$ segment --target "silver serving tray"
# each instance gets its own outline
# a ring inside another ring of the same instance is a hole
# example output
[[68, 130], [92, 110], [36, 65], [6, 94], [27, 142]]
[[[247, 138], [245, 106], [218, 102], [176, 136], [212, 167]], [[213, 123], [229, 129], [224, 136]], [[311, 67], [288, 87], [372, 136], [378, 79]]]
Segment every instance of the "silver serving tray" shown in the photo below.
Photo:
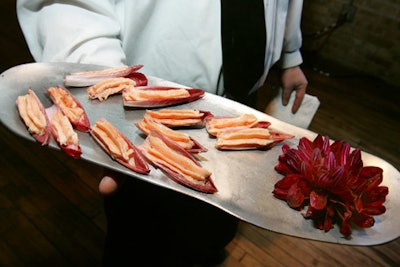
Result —
[[[215, 140], [209, 137], [205, 129], [186, 129], [185, 130], [209, 150], [201, 155], [201, 164], [213, 172], [212, 177], [219, 191], [215, 194], [204, 194], [185, 187], [172, 181], [160, 171], [151, 167], [150, 175], [141, 175], [131, 171], [112, 160], [88, 134], [78, 133], [83, 154], [83, 159], [128, 175], [135, 179], [139, 179], [194, 197], [217, 207], [233, 215], [242, 220], [266, 229], [289, 235], [316, 240], [352, 245], [375, 245], [390, 241], [398, 237], [400, 232], [399, 208], [400, 188], [400, 173], [392, 165], [377, 157], [362, 151], [364, 165], [380, 166], [384, 171], [383, 185], [389, 186], [389, 193], [385, 205], [387, 209], [386, 213], [375, 217], [375, 225], [368, 229], [355, 229], [350, 239], [343, 238], [337, 227], [326, 233], [315, 228], [310, 220], [305, 220], [299, 211], [292, 210], [284, 201], [274, 198], [272, 193], [275, 183], [283, 177], [275, 171], [274, 167], [278, 162], [282, 144], [278, 145], [267, 151], [220, 151], [214, 148]], [[1, 98], [0, 121], [14, 133], [24, 138], [34, 141], [19, 116], [15, 103], [17, 96], [26, 94], [28, 88], [32, 88], [47, 108], [52, 104], [45, 91], [48, 87], [63, 84], [63, 77], [70, 72], [85, 71], [105, 68], [100, 66], [65, 63], [33, 63], [14, 67], [1, 74], [0, 81]], [[140, 145], [144, 138], [134, 123], [143, 117], [144, 109], [124, 109], [121, 96], [113, 96], [103, 102], [88, 99], [85, 88], [69, 88], [84, 107], [92, 124], [100, 118], [106, 118], [136, 145]], [[284, 141], [294, 148], [301, 137], [315, 139], [316, 133], [285, 123], [256, 110], [222, 97], [206, 93], [205, 97], [195, 102], [171, 107], [177, 109], [190, 108], [210, 111], [216, 115], [238, 115], [251, 112], [260, 118], [268, 120], [272, 123], [271, 128], [296, 135], [294, 139]], [[149, 76], [149, 84], [168, 85], [176, 84]], [[49, 147], [59, 149], [55, 142], [51, 141]]]

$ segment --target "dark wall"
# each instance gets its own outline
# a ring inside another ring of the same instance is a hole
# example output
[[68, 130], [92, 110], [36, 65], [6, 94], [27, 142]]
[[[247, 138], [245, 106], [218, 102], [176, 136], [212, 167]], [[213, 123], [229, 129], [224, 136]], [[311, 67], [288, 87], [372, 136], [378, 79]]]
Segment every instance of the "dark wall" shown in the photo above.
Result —
[[[308, 51], [315, 50], [321, 58], [334, 61], [342, 65], [379, 78], [397, 87], [400, 87], [400, 48], [399, 44], [400, 36], [400, 1], [364, 0], [305, 0], [304, 4], [302, 21], [303, 37], [303, 48]], [[325, 30], [325, 34], [321, 34], [316, 39], [313, 34], [321, 30]], [[337, 22], [337, 27], [332, 30], [325, 28], [331, 26]], [[314, 36], [313, 39], [308, 35]]]

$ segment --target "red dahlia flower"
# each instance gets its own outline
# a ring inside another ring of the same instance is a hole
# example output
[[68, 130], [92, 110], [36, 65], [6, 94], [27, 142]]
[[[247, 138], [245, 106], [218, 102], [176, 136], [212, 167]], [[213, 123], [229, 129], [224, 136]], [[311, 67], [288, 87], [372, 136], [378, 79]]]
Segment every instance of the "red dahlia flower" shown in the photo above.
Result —
[[303, 217], [313, 220], [317, 228], [327, 232], [337, 223], [340, 227], [340, 233], [347, 238], [352, 234], [351, 224], [361, 227], [372, 227], [375, 221], [372, 216], [383, 214], [386, 210], [383, 204], [388, 193], [388, 186], [379, 186], [383, 179], [383, 170], [378, 167], [368, 166], [364, 167], [361, 158], [361, 153], [359, 149], [351, 150], [350, 145], [341, 141], [336, 141], [331, 144], [329, 138], [319, 135], [312, 141], [306, 138], [301, 138], [297, 149], [291, 149], [286, 143], [282, 148], [283, 154], [279, 156], [279, 164], [274, 168], [285, 177], [276, 183], [273, 193], [276, 198], [286, 201], [291, 208], [299, 210], [308, 207]]

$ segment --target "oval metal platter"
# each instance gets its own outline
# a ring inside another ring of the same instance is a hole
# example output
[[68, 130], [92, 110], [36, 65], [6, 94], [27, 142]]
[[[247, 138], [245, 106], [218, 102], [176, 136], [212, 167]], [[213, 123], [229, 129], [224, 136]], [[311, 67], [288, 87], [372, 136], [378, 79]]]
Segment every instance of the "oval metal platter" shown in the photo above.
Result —
[[[305, 220], [299, 211], [293, 210], [283, 201], [276, 199], [272, 193], [275, 183], [283, 177], [274, 170], [281, 152], [282, 143], [266, 151], [253, 150], [247, 151], [220, 151], [214, 148], [215, 139], [210, 138], [205, 129], [184, 129], [209, 150], [201, 154], [200, 163], [213, 172], [212, 177], [219, 191], [214, 194], [204, 194], [185, 187], [169, 179], [159, 170], [152, 167], [149, 175], [141, 175], [133, 172], [111, 159], [87, 133], [78, 133], [83, 159], [130, 176], [134, 179], [141, 179], [153, 184], [196, 198], [215, 206], [245, 221], [265, 229], [293, 236], [328, 242], [352, 245], [374, 245], [388, 242], [398, 237], [400, 232], [400, 173], [391, 165], [382, 159], [362, 151], [362, 158], [365, 166], [370, 165], [382, 167], [385, 180], [381, 183], [389, 187], [389, 193], [385, 205], [387, 209], [386, 213], [375, 217], [375, 225], [367, 229], [355, 229], [350, 239], [343, 238], [337, 227], [326, 233], [315, 228], [310, 220]], [[46, 108], [52, 104], [45, 91], [51, 86], [63, 85], [63, 76], [73, 72], [103, 69], [106, 67], [69, 63], [31, 63], [14, 67], [2, 73], [0, 77], [0, 87], [1, 99], [0, 120], [9, 130], [23, 138], [34, 141], [19, 116], [15, 103], [17, 96], [26, 94], [28, 88], [34, 90]], [[100, 118], [106, 118], [131, 140], [135, 145], [139, 145], [144, 141], [144, 137], [136, 127], [135, 122], [142, 118], [145, 109], [124, 109], [121, 96], [111, 96], [107, 101], [88, 100], [86, 88], [68, 88], [82, 104], [86, 111], [92, 124]], [[256, 110], [222, 97], [207, 93], [203, 98], [194, 102], [170, 107], [177, 109], [197, 109], [209, 111], [216, 115], [240, 115], [244, 113], [253, 113], [258, 117], [271, 122], [271, 128], [295, 135], [295, 138], [284, 141], [291, 146], [296, 147], [301, 137], [315, 139], [316, 133], [285, 123]], [[167, 85], [178, 86], [174, 83], [148, 76], [150, 85]], [[51, 141], [49, 148], [59, 149], [55, 142]]]

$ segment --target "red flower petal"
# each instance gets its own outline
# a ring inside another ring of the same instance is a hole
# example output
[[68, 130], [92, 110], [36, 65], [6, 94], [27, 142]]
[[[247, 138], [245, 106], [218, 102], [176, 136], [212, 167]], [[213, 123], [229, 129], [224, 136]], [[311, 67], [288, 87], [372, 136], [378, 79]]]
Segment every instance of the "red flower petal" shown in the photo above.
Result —
[[374, 218], [372, 216], [361, 213], [357, 214], [352, 217], [352, 222], [356, 224], [357, 226], [365, 228], [368, 228], [373, 226], [375, 222]]
[[297, 183], [301, 175], [297, 174], [291, 174], [286, 176], [275, 184], [275, 188], [285, 189], [289, 189], [293, 184]]
[[301, 190], [296, 183], [291, 186], [288, 191], [287, 200], [289, 206], [296, 209], [302, 207], [305, 197], [302, 192]]
[[323, 194], [319, 194], [318, 192], [314, 191], [312, 191], [310, 195], [310, 203], [311, 207], [312, 207], [318, 210], [321, 210], [325, 208], [327, 203], [327, 196]]

